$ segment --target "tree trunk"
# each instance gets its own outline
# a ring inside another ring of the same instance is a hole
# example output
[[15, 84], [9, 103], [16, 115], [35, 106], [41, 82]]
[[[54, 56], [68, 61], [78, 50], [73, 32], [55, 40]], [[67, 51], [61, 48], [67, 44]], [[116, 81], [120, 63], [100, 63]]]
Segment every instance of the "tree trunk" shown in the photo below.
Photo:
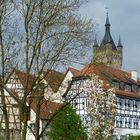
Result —
[[[29, 110], [27, 109], [26, 102], [23, 106], [23, 110], [21, 114], [24, 114], [22, 120], [21, 120], [23, 123], [22, 138], [22, 140], [26, 140], [27, 126], [28, 126], [27, 121], [28, 123], [28, 115], [29, 111], [28, 113]], [[22, 109], [22, 108], [21, 107], [21, 109]]]
[[1, 86], [0, 88], [1, 94], [1, 100], [3, 107], [3, 112], [5, 123], [5, 134], [6, 140], [10, 140], [9, 126], [9, 119], [6, 107], [5, 99], [4, 90]]
[[[39, 132], [40, 128], [40, 122], [39, 124], [40, 118], [40, 100], [38, 96], [36, 99], [37, 104], [36, 102], [36, 109], [37, 107], [36, 114], [36, 121], [35, 132], [36, 140], [40, 140]], [[38, 99], [37, 100], [37, 98], [38, 98]]]

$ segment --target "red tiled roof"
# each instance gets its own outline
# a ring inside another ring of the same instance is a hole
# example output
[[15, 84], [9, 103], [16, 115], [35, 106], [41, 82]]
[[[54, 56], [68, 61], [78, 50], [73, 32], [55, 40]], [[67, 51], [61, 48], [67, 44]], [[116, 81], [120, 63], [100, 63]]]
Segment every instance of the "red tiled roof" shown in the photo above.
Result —
[[[48, 101], [43, 98], [40, 102], [39, 106], [40, 104], [40, 117], [39, 115], [40, 119], [49, 119], [54, 115], [52, 114], [56, 113], [56, 111], [58, 111], [62, 105], [61, 103], [52, 102]], [[37, 110], [37, 104], [35, 99], [32, 99], [30, 100], [31, 104], [30, 103], [31, 107], [34, 111], [35, 113]]]
[[[27, 88], [25, 87], [28, 86], [27, 89], [28, 91], [32, 90], [33, 87], [37, 78], [35, 75], [30, 75], [32, 74], [28, 75], [27, 76], [25, 72], [19, 70], [15, 70], [15, 73], [18, 77], [20, 81], [24, 88]], [[26, 76], [28, 77], [29, 81], [28, 80], [29, 84], [27, 85], [26, 81]]]
[[57, 92], [58, 89], [61, 84], [61, 83], [63, 80], [65, 75], [62, 73], [54, 70], [50, 70], [46, 72], [42, 72], [44, 73], [44, 78], [47, 82], [49, 86], [50, 84], [50, 86], [54, 92]]
[[140, 99], [140, 94], [138, 93], [125, 91], [123, 90], [116, 90], [116, 95], [125, 96], [135, 98]]
[[110, 80], [109, 79], [120, 81], [127, 83], [131, 83], [140, 85], [140, 82], [138, 78], [138, 82], [137, 82], [132, 79], [131, 78], [131, 73], [129, 72], [118, 69], [113, 68], [105, 65], [104, 64], [94, 63], [96, 62], [92, 63], [83, 68], [80, 72], [78, 76], [82, 76], [87, 75], [94, 73], [98, 75], [99, 75], [100, 78], [104, 80], [108, 79], [106, 80]]
[[[110, 84], [111, 81], [114, 80], [115, 80], [119, 82], [123, 82], [128, 84], [132, 84], [139, 85], [140, 87], [140, 79], [137, 80], [137, 82], [131, 78], [131, 72], [124, 71], [119, 69], [117, 69], [107, 66], [103, 64], [100, 64], [95, 62], [90, 64], [89, 64], [82, 69], [81, 70], [78, 75], [73, 78], [81, 78], [79, 77], [87, 76], [91, 74], [95, 74], [99, 76], [100, 79], [104, 81], [104, 88], [107, 89], [111, 87]], [[139, 96], [138, 93], [126, 92], [122, 90], [118, 91], [117, 90], [116, 94], [119, 95], [127, 96], [136, 97], [140, 98], [140, 94]]]
[[[44, 78], [48, 83], [54, 92], [58, 92], [57, 91], [61, 83], [64, 78], [64, 74], [54, 70], [50, 70], [46, 72], [42, 72], [44, 73]], [[27, 76], [25, 72], [19, 70], [15, 70], [15, 72], [21, 82], [21, 83], [25, 89], [26, 83], [26, 76]], [[28, 88], [29, 92], [33, 86], [34, 86], [37, 79], [38, 78], [34, 75], [29, 74], [31, 75], [28, 76], [29, 80]]]
[[71, 67], [67, 69], [71, 71], [71, 72], [74, 76], [78, 76], [80, 71]]

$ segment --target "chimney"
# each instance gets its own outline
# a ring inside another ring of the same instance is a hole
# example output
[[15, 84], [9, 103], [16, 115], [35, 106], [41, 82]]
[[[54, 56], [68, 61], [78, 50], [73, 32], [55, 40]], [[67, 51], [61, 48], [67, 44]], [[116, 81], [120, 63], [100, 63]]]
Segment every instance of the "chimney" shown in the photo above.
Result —
[[132, 71], [131, 72], [131, 79], [132, 79], [137, 82], [137, 72], [138, 71], [134, 70]]

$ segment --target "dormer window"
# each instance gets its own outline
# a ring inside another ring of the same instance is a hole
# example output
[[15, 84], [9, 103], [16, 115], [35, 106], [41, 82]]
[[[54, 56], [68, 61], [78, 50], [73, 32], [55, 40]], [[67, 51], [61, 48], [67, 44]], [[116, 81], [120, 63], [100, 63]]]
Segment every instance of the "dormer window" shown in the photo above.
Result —
[[114, 80], [113, 85], [115, 89], [119, 89], [119, 85], [120, 87], [119, 82], [115, 81]]
[[134, 92], [138, 92], [138, 88], [137, 85], [132, 85], [132, 91]]
[[140, 86], [138, 86], [138, 92], [140, 95]]
[[124, 82], [120, 82], [120, 89], [124, 89], [125, 85], [125, 83]]
[[131, 85], [127, 84], [125, 86], [125, 91], [131, 92]]

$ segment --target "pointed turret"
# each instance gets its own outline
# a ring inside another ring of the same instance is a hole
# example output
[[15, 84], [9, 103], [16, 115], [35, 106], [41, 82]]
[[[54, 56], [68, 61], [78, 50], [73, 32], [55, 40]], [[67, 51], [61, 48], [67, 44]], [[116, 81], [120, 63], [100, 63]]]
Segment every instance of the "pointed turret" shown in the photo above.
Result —
[[120, 35], [119, 37], [118, 43], [117, 47], [121, 47], [122, 49], [123, 46], [121, 42]]
[[95, 36], [94, 44], [93, 47], [98, 47], [97, 36]]
[[102, 46], [108, 43], [112, 44], [112, 48], [116, 50], [117, 50], [117, 49], [114, 42], [110, 33], [110, 26], [108, 14], [107, 12], [106, 22], [105, 27], [105, 34], [103, 40], [102, 39], [101, 46]]

